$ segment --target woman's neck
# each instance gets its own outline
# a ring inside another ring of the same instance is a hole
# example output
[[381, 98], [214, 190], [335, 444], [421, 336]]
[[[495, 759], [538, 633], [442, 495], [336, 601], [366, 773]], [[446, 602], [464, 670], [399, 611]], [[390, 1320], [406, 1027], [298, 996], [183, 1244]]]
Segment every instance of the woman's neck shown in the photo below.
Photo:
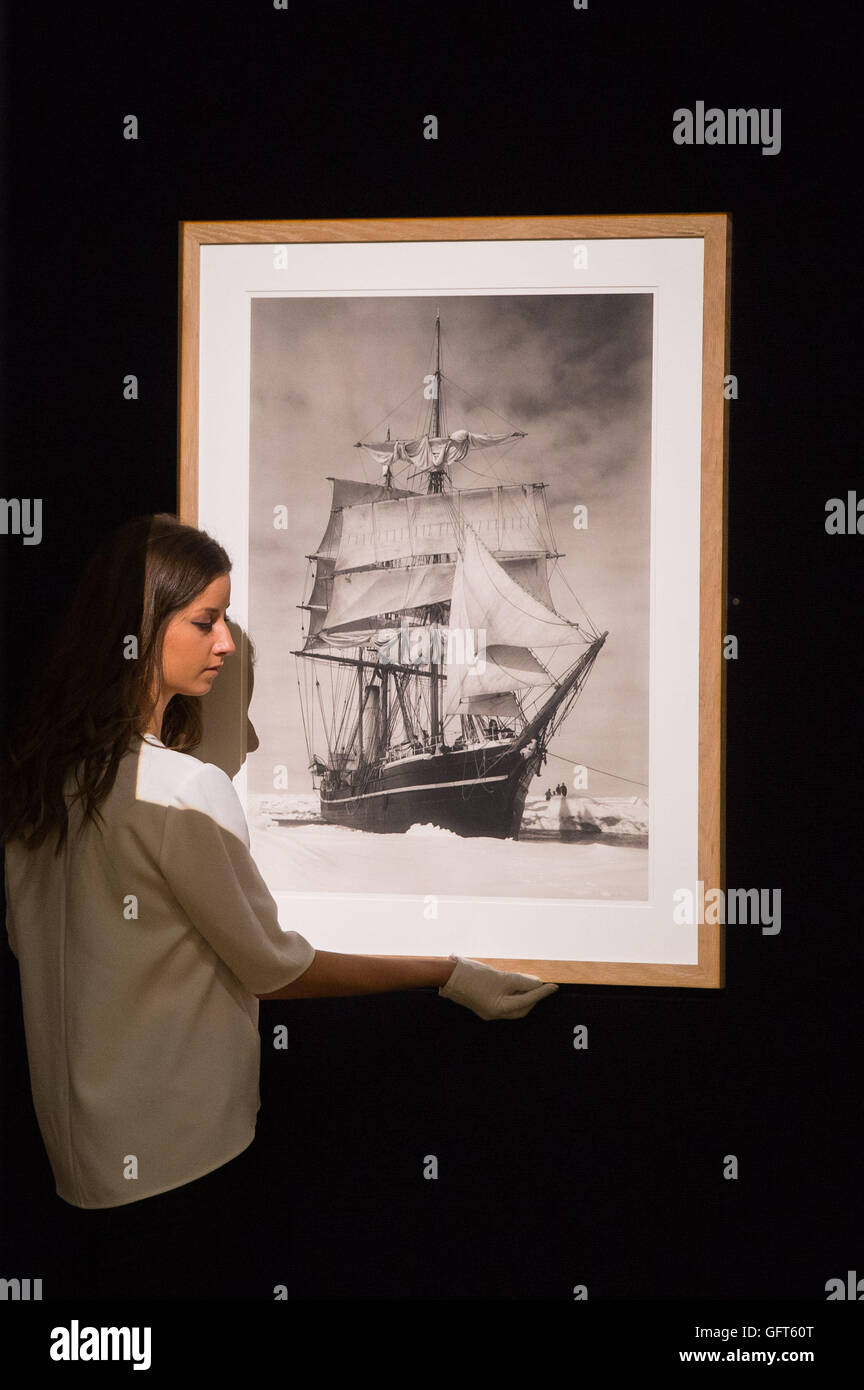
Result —
[[162, 727], [165, 710], [173, 692], [169, 693], [163, 692], [159, 697], [146, 725], [142, 728], [141, 732], [151, 734], [161, 741], [162, 737]]

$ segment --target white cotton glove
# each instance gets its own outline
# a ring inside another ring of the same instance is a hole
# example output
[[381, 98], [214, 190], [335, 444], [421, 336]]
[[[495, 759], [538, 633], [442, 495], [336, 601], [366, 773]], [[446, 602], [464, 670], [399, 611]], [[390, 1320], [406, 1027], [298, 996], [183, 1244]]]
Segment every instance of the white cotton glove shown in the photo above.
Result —
[[538, 977], [513, 972], [501, 971], [474, 960], [451, 955], [450, 959], [458, 963], [447, 981], [438, 991], [440, 996], [467, 1007], [484, 1020], [521, 1018], [527, 1015], [536, 1003], [559, 989], [556, 983], [543, 983]]

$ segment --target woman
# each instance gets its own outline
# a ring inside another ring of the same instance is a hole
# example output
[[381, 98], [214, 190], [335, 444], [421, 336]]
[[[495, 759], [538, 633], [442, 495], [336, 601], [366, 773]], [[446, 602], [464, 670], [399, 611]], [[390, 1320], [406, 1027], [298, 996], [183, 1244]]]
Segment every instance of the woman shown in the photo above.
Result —
[[258, 1001], [361, 994], [430, 986], [486, 1019], [523, 1017], [558, 986], [461, 958], [374, 957], [317, 951], [302, 934], [280, 929], [275, 903], [254, 863], [241, 804], [226, 773], [190, 755], [201, 739], [200, 702], [235, 649], [227, 624], [231, 563], [223, 548], [207, 534], [162, 514], [134, 519], [113, 535], [92, 560], [40, 668], [40, 681], [6, 756], [0, 812], [0, 841], [5, 844], [8, 939], [18, 960], [34, 1108], [61, 1199], [79, 1209], [117, 1208], [198, 1184], [244, 1151], [254, 1138], [259, 1099]]

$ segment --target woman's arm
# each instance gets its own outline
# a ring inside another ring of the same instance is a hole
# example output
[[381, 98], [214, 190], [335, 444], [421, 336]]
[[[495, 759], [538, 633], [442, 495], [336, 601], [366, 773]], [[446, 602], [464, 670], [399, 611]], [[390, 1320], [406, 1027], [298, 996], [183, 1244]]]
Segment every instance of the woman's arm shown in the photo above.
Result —
[[355, 955], [317, 950], [314, 958], [305, 972], [289, 984], [274, 992], [256, 996], [260, 999], [290, 999], [332, 997], [403, 990], [428, 986], [443, 987], [456, 967], [456, 961], [445, 958], [429, 958]]

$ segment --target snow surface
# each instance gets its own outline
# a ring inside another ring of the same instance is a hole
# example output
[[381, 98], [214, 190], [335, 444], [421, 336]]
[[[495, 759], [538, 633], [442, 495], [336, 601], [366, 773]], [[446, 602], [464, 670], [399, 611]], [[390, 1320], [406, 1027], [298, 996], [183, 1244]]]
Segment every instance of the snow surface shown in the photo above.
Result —
[[[461, 836], [434, 826], [415, 825], [402, 834], [380, 835], [321, 823], [316, 794], [286, 794], [255, 798], [249, 816], [252, 853], [271, 891], [342, 893], [391, 893], [492, 897], [645, 900], [648, 892], [647, 803], [636, 798], [529, 797], [522, 828], [548, 832], [548, 837], [515, 841]], [[564, 841], [556, 836], [562, 829], [569, 833], [590, 826], [596, 833]], [[291, 817], [292, 824], [278, 825], [270, 813]], [[615, 843], [602, 843], [609, 834], [615, 837]]]

